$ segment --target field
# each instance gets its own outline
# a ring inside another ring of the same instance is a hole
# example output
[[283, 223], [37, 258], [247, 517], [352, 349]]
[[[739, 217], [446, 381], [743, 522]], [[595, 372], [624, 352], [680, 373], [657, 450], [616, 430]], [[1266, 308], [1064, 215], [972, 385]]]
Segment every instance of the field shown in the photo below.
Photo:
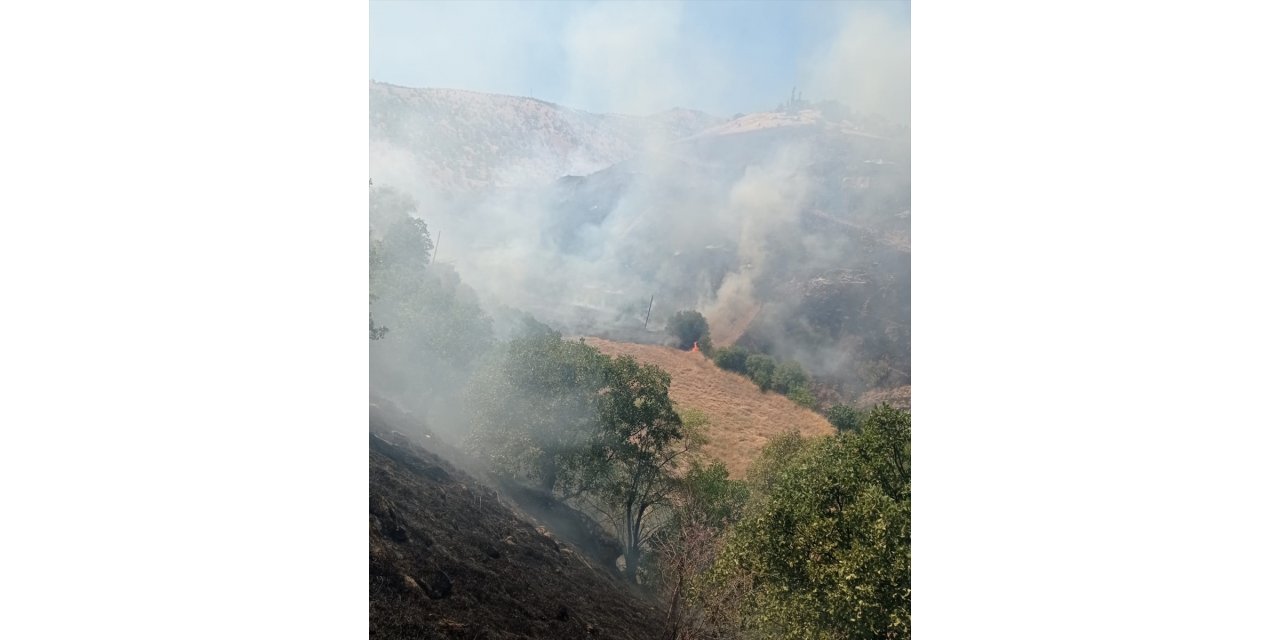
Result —
[[793, 429], [808, 437], [834, 433], [834, 429], [824, 417], [810, 410], [800, 407], [784, 396], [773, 392], [763, 392], [746, 377], [720, 369], [701, 354], [681, 351], [669, 347], [616, 342], [588, 336], [585, 341], [610, 356], [630, 355], [640, 362], [657, 365], [672, 376], [670, 395], [680, 408], [695, 408], [704, 412], [710, 419], [708, 434], [710, 441], [704, 449], [705, 455], [725, 462], [732, 478], [743, 478], [750, 463], [761, 451], [770, 438]]

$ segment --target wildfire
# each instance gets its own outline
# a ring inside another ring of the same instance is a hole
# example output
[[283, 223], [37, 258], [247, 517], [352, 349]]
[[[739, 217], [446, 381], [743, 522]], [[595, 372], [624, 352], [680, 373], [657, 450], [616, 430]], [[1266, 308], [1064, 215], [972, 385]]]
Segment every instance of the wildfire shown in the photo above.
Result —
[[692, 353], [700, 352], [697, 341], [695, 341], [691, 350]]

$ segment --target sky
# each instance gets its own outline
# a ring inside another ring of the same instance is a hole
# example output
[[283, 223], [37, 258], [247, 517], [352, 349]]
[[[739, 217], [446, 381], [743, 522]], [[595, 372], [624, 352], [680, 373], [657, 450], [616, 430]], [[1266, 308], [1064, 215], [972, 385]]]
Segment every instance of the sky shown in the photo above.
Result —
[[429, 2], [373, 0], [370, 11], [370, 75], [373, 80], [411, 87], [439, 87], [528, 96], [588, 111], [645, 115], [675, 107], [692, 108], [723, 116], [772, 108], [788, 99], [794, 86], [809, 99], [833, 98], [905, 122], [909, 120], [909, 3], [896, 1], [820, 2], [722, 2], [707, 0], [687, 2]]

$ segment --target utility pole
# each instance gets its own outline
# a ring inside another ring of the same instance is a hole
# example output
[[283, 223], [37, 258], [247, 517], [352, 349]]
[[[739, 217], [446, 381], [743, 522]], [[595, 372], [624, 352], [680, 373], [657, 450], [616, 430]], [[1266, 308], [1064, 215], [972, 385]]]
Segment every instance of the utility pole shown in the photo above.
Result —
[[644, 325], [644, 329], [647, 330], [647, 326], [652, 308], [654, 297], [654, 295], [651, 295], [651, 300], [647, 310]]
[[437, 233], [437, 237], [431, 257], [431, 260], [429, 264], [433, 265], [438, 254], [439, 245], [442, 237], [442, 230]]

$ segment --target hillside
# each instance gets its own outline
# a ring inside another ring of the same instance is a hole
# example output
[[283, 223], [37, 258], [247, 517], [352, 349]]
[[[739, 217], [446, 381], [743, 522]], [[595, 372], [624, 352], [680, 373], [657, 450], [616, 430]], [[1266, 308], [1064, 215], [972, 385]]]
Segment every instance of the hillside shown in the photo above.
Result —
[[592, 554], [535, 524], [505, 498], [423, 446], [432, 440], [404, 414], [371, 405], [369, 466], [370, 490], [369, 550], [370, 638], [597, 638], [644, 639], [660, 637], [664, 620], [655, 603], [589, 559]]
[[[372, 82], [370, 86], [371, 175], [376, 186], [403, 190], [439, 244], [439, 259], [473, 287], [487, 309], [519, 309], [566, 334], [615, 335], [642, 329], [650, 315], [656, 327], [677, 310], [694, 309], [707, 316], [716, 345], [736, 344], [801, 364], [809, 374], [847, 403], [866, 392], [910, 385], [910, 131], [832, 103], [793, 103], [768, 112], [744, 114], [727, 121], [689, 110], [674, 109], [644, 118], [584, 112], [534, 99], [446, 89], [410, 89]], [[385, 231], [373, 217], [375, 238]]]
[[657, 365], [671, 375], [670, 395], [681, 408], [696, 408], [706, 413], [710, 420], [708, 434], [710, 441], [704, 450], [706, 454], [725, 463], [733, 478], [743, 478], [751, 461], [762, 451], [769, 439], [794, 428], [806, 436], [834, 433], [834, 429], [825, 418], [774, 392], [762, 392], [746, 377], [720, 369], [702, 355], [662, 346], [616, 342], [588, 336], [585, 341], [610, 356], [630, 355], [640, 362]]
[[[680, 309], [695, 309], [707, 317], [716, 345], [738, 344], [786, 360], [795, 360], [848, 401], [871, 389], [890, 389], [910, 384], [910, 162], [908, 133], [877, 126], [874, 118], [845, 117], [829, 108], [830, 114], [814, 109], [747, 114], [666, 148], [664, 152], [633, 159], [584, 177], [560, 179], [539, 226], [541, 238], [556, 254], [555, 269], [522, 272], [523, 290], [539, 292], [514, 303], [571, 333], [599, 335], [604, 331], [641, 327], [650, 297], [658, 324]], [[566, 315], [586, 290], [618, 292], [613, 300], [594, 301], [596, 327]], [[565, 283], [565, 296], [546, 283]]]
[[647, 143], [660, 144], [687, 137], [720, 123], [722, 119], [689, 109], [673, 109], [646, 117], [590, 113], [531, 98], [450, 89], [405, 87], [370, 82], [370, 145], [371, 177], [377, 182], [404, 185], [420, 183], [432, 192], [443, 195], [459, 195], [487, 189], [544, 185], [566, 175], [586, 175], [636, 155]]

